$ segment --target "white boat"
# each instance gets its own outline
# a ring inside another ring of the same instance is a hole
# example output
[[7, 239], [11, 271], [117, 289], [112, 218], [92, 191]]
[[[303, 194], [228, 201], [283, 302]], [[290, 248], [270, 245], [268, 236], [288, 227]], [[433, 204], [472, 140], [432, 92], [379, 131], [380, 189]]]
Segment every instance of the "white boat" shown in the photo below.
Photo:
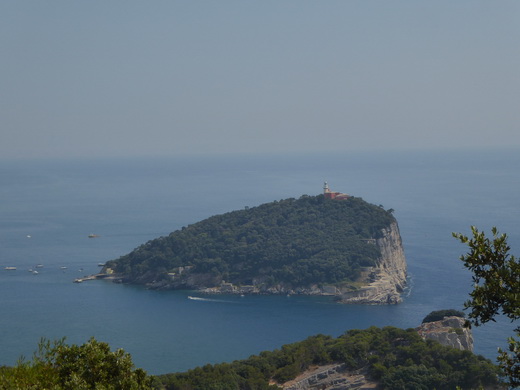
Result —
[[62, 266], [61, 265], [60, 269], [64, 270], [68, 268], [66, 266]]
[[11, 266], [7, 266], [3, 269], [8, 270], [15, 270], [18, 268]]
[[43, 268], [43, 264], [38, 264], [37, 263], [36, 268]]
[[39, 272], [35, 270], [31, 273], [36, 274], [40, 273]]

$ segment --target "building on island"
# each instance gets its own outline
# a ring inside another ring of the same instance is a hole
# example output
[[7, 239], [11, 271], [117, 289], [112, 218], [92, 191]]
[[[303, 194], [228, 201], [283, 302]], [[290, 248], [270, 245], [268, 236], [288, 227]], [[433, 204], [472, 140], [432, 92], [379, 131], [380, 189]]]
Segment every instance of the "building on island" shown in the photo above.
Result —
[[341, 200], [347, 199], [351, 196], [349, 195], [344, 193], [336, 192], [332, 192], [329, 187], [327, 182], [325, 180], [323, 189], [324, 191], [324, 196], [326, 199], [330, 199]]

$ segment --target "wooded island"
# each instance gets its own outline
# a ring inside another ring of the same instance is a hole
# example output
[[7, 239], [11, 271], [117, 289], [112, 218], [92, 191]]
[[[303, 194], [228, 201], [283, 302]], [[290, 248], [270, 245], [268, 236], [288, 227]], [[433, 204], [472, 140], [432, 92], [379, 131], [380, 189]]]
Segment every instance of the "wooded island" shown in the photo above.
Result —
[[205, 289], [210, 292], [269, 293], [325, 293], [337, 295], [345, 291], [356, 291], [377, 278], [377, 267], [382, 257], [381, 247], [378, 243], [390, 228], [397, 225], [391, 210], [370, 204], [358, 197], [351, 196], [334, 199], [323, 195], [314, 196], [303, 195], [298, 199], [292, 198], [268, 203], [211, 217], [173, 232], [167, 236], [149, 241], [128, 254], [106, 263], [104, 270], [121, 276], [123, 282], [147, 285], [152, 288], [169, 289]]

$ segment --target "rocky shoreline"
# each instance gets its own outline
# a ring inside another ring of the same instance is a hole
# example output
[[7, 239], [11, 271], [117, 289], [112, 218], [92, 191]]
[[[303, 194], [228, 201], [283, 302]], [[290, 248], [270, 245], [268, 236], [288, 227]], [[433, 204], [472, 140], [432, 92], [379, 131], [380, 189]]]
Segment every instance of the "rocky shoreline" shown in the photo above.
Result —
[[251, 285], [241, 286], [235, 286], [230, 283], [223, 283], [221, 286], [208, 288], [200, 288], [198, 291], [205, 294], [225, 294], [248, 295], [301, 295], [324, 296], [331, 296], [340, 297], [340, 290], [334, 286], [324, 286], [320, 287], [316, 285], [312, 286], [309, 288], [296, 288], [294, 289], [281, 286], [266, 288]]

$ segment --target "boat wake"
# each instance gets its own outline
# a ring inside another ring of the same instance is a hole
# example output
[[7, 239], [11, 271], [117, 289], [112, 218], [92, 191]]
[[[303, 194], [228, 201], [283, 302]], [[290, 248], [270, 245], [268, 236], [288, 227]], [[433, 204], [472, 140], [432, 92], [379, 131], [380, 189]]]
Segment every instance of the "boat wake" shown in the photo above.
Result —
[[231, 303], [235, 303], [232, 301], [224, 300], [207, 298], [197, 297], [191, 296], [186, 297], [190, 300], [202, 301], [211, 302], [216, 302]]

